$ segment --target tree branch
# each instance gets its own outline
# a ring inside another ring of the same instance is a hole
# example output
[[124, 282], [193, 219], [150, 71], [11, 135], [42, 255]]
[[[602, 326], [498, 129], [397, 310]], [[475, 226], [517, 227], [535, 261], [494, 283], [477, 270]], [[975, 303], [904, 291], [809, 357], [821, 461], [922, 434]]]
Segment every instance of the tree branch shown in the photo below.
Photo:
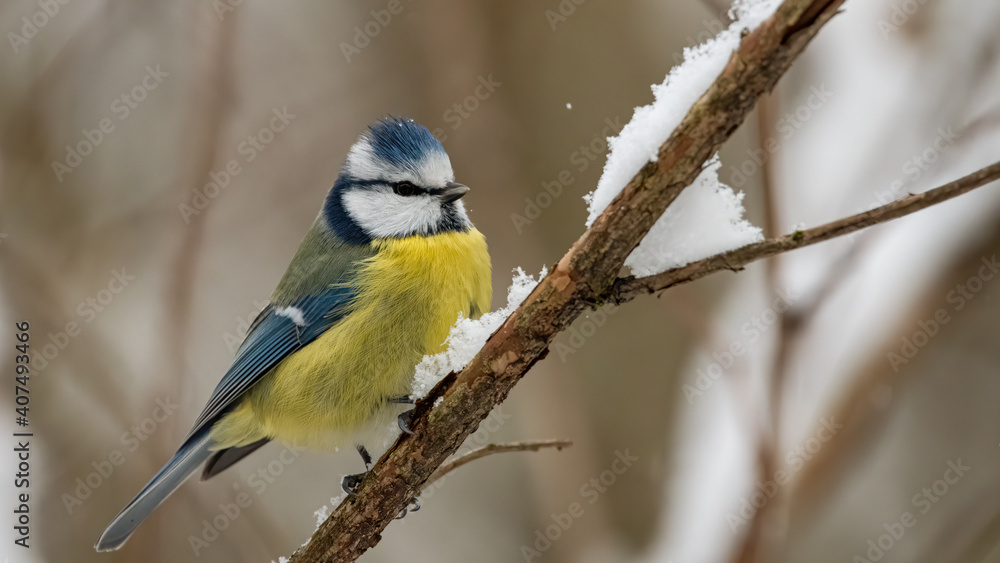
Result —
[[429, 486], [449, 473], [470, 462], [495, 454], [512, 452], [531, 451], [536, 452], [544, 448], [554, 448], [561, 450], [572, 445], [572, 441], [562, 440], [544, 440], [544, 441], [500, 443], [488, 444], [449, 461], [437, 469], [428, 479], [424, 487]]
[[631, 277], [620, 279], [606, 297], [621, 303], [629, 301], [640, 295], [654, 293], [674, 286], [692, 281], [721, 270], [740, 270], [749, 263], [785, 252], [842, 236], [881, 223], [899, 218], [966, 193], [1000, 178], [1000, 161], [959, 179], [923, 193], [912, 195], [880, 207], [810, 229], [767, 240], [714, 256], [654, 275], [639, 278]]
[[824, 24], [836, 14], [843, 0], [785, 0], [773, 16], [752, 32], [746, 34], [727, 65], [660, 148], [657, 161], [646, 164], [500, 328], [461, 373], [448, 375], [415, 409], [412, 434], [400, 438], [359, 485], [358, 494], [345, 500], [317, 530], [308, 544], [293, 553], [291, 563], [353, 561], [381, 539], [381, 531], [411, 501], [434, 471], [446, 461], [533, 365], [547, 354], [552, 339], [571, 324], [583, 310], [613, 289], [623, 262], [679, 193], [696, 179], [706, 162], [738, 128], [761, 95], [771, 89]]

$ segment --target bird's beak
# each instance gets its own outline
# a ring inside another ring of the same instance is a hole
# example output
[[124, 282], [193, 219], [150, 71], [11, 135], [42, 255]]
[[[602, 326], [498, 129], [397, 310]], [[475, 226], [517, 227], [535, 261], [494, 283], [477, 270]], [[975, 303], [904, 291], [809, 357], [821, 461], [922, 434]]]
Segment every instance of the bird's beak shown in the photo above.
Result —
[[462, 184], [454, 182], [448, 182], [443, 189], [437, 192], [437, 193], [444, 203], [450, 203], [459, 199], [469, 192], [470, 188]]

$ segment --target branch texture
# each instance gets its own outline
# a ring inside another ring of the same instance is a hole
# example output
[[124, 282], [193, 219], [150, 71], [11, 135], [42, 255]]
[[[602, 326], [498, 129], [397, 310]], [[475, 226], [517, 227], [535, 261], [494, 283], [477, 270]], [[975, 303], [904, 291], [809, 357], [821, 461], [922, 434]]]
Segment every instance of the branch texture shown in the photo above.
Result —
[[[824, 24], [834, 16], [844, 0], [786, 0], [769, 20], [743, 38], [724, 70], [697, 102], [659, 150], [658, 159], [642, 169], [491, 338], [460, 374], [450, 374], [417, 406], [412, 427], [415, 434], [401, 437], [360, 484], [357, 495], [344, 501], [318, 529], [308, 544], [293, 553], [291, 563], [353, 561], [381, 539], [380, 533], [420, 490], [433, 474], [537, 361], [544, 357], [554, 336], [569, 326], [584, 309], [612, 290], [624, 261], [679, 193], [697, 178], [704, 164], [739, 126], [761, 95], [771, 89]], [[442, 399], [438, 407], [430, 408], [438, 398]]]

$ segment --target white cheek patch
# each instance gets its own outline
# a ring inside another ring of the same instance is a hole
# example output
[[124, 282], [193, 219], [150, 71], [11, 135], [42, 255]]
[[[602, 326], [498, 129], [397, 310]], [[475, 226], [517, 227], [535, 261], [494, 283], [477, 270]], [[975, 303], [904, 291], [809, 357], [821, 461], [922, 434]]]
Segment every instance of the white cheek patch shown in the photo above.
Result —
[[428, 234], [434, 231], [437, 224], [441, 221], [442, 213], [439, 200], [431, 195], [401, 196], [394, 193], [388, 188], [370, 189], [350, 189], [343, 193], [343, 205], [350, 216], [368, 235], [374, 238], [402, 237], [414, 234]]
[[274, 308], [275, 315], [289, 318], [296, 325], [300, 327], [305, 326], [306, 322], [304, 318], [304, 313], [300, 308], [292, 306]]

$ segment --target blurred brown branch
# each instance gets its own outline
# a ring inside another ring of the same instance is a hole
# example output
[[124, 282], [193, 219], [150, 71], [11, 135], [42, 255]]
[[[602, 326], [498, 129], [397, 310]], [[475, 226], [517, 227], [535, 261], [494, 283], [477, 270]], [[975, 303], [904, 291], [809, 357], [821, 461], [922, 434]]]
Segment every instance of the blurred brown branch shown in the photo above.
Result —
[[495, 334], [460, 374], [450, 374], [417, 406], [412, 427], [415, 434], [401, 437], [360, 484], [357, 495], [344, 501], [318, 529], [308, 544], [293, 553], [291, 562], [352, 561], [379, 542], [382, 529], [412, 500], [431, 476], [537, 361], [545, 356], [554, 336], [569, 326], [581, 312], [617, 287], [616, 278], [625, 260], [673, 200], [701, 173], [703, 165], [742, 123], [760, 96], [771, 89], [822, 26], [836, 14], [843, 0], [787, 0], [755, 31], [746, 33], [726, 67], [659, 149], [658, 159], [643, 168]]

